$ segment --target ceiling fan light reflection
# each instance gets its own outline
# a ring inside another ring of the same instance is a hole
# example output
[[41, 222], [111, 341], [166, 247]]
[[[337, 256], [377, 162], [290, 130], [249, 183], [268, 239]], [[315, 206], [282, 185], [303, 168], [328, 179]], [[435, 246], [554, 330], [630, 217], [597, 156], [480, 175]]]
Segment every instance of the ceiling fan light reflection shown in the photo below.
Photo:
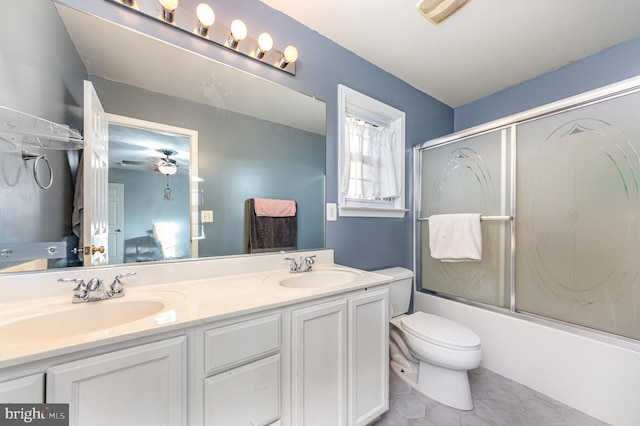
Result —
[[157, 165], [157, 171], [165, 175], [169, 176], [173, 175], [177, 173], [178, 167], [177, 165], [169, 162], [163, 162]]

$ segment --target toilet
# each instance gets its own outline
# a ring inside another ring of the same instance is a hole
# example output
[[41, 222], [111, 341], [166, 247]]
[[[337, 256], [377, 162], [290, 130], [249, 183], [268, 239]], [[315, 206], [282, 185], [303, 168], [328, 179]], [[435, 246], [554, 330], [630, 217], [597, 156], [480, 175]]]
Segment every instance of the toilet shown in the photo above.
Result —
[[472, 410], [473, 406], [467, 370], [477, 368], [482, 361], [481, 341], [477, 334], [463, 325], [442, 317], [422, 312], [407, 314], [411, 300], [413, 273], [409, 270], [397, 267], [373, 271], [394, 278], [389, 287], [390, 297], [390, 366], [399, 378], [423, 394], [443, 404], [462, 410]]

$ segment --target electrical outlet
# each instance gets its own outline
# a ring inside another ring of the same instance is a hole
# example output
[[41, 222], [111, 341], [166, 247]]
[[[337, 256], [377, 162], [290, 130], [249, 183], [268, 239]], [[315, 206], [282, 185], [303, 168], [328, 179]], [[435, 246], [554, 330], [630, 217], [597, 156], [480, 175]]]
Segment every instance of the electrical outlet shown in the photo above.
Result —
[[329, 221], [336, 221], [337, 219], [337, 204], [335, 203], [327, 203], [326, 206], [326, 220]]
[[202, 210], [201, 213], [201, 222], [204, 223], [208, 223], [213, 222], [213, 211], [211, 210]]

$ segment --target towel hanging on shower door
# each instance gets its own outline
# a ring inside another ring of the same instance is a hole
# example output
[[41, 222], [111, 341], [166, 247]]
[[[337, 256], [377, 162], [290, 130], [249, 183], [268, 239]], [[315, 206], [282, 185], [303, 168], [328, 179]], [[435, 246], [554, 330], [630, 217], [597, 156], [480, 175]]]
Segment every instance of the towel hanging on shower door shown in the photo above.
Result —
[[431, 257], [446, 262], [481, 261], [482, 257], [482, 244], [481, 219], [479, 213], [472, 213], [468, 214], [454, 214], [432, 215], [428, 219], [429, 229], [429, 245], [431, 253]]

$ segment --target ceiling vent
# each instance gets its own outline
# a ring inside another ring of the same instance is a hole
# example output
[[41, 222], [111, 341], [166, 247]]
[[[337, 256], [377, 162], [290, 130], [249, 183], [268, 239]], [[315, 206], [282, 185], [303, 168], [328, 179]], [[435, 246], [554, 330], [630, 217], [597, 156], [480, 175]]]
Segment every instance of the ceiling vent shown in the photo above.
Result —
[[467, 3], [469, 0], [420, 0], [416, 7], [423, 16], [433, 24], [437, 24], [446, 19]]

